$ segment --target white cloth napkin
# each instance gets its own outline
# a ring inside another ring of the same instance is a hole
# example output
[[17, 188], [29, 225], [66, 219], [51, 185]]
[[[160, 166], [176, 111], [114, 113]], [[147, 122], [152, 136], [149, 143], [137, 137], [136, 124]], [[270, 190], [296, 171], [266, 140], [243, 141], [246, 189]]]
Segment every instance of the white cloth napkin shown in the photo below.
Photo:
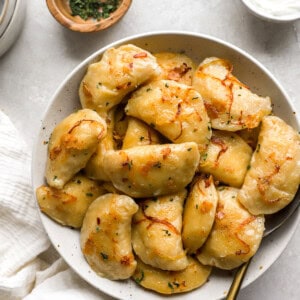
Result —
[[31, 162], [30, 152], [7, 116], [0, 110], [0, 300], [7, 300], [24, 299], [29, 300], [58, 299], [110, 299], [86, 283], [68, 267], [51, 246], [47, 236], [43, 229], [38, 213], [31, 186], [30, 166]]

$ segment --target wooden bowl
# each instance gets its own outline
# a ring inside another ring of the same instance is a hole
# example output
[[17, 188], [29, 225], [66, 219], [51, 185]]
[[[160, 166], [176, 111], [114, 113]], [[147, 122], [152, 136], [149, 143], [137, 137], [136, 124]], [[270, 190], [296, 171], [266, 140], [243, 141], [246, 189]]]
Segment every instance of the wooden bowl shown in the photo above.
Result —
[[73, 31], [84, 32], [94, 32], [102, 30], [107, 28], [118, 22], [125, 14], [129, 8], [131, 4], [132, 0], [122, 0], [118, 8], [107, 18], [98, 20], [91, 18], [85, 20], [78, 16], [73, 16], [67, 0], [46, 0], [47, 5], [49, 10], [55, 19], [62, 25]]

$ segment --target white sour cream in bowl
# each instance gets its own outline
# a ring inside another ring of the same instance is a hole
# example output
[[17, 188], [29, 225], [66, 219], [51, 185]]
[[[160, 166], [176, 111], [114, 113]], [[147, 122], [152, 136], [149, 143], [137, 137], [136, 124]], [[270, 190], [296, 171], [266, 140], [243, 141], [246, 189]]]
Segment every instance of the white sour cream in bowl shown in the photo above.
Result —
[[242, 0], [245, 6], [249, 9], [251, 13], [265, 20], [276, 22], [287, 22], [294, 21], [300, 18], [300, 0]]

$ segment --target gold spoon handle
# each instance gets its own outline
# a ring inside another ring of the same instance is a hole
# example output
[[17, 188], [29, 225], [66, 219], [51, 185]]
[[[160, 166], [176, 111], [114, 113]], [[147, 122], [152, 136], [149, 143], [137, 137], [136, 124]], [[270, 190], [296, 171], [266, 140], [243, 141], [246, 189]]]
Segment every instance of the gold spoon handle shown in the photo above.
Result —
[[247, 270], [249, 265], [250, 265], [251, 259], [250, 259], [239, 268], [236, 273], [232, 283], [229, 291], [226, 297], [226, 300], [234, 300], [236, 299], [240, 289], [242, 283]]

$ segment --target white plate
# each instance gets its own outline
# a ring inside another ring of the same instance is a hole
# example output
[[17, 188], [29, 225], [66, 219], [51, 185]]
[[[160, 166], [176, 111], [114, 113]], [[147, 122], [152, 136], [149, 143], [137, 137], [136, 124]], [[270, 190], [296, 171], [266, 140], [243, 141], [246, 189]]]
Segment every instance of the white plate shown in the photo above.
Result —
[[[259, 94], [272, 96], [275, 114], [282, 118], [291, 125], [299, 130], [299, 124], [293, 111], [295, 111], [286, 93], [274, 77], [257, 61], [248, 54], [234, 46], [220, 40], [207, 36], [194, 33], [182, 32], [154, 32], [131, 37], [116, 42], [98, 51], [81, 63], [64, 81], [54, 95], [46, 112], [33, 155], [32, 170], [33, 186], [34, 190], [44, 183], [44, 176], [47, 151], [47, 146], [44, 142], [48, 140], [55, 125], [72, 112], [80, 107], [78, 92], [79, 83], [86, 71], [88, 64], [98, 59], [108, 47], [131, 43], [154, 52], [167, 51], [184, 52], [198, 62], [209, 56], [215, 56], [228, 59], [234, 64], [234, 74], [254, 91]], [[59, 225], [41, 213], [41, 220], [54, 246], [67, 263], [86, 281], [103, 292], [119, 299], [132, 299], [136, 300], [161, 299], [166, 297], [141, 288], [131, 280], [123, 281], [111, 281], [96, 275], [86, 262], [81, 252], [79, 242], [79, 232]], [[300, 217], [299, 212], [292, 216], [285, 226], [264, 240], [258, 252], [255, 256], [244, 281], [243, 287], [248, 285], [264, 273], [279, 256], [287, 245], [295, 230]], [[213, 271], [208, 283], [200, 288], [188, 293], [173, 295], [170, 299], [194, 299], [208, 300], [224, 298], [232, 280], [232, 272], [224, 271]]]

